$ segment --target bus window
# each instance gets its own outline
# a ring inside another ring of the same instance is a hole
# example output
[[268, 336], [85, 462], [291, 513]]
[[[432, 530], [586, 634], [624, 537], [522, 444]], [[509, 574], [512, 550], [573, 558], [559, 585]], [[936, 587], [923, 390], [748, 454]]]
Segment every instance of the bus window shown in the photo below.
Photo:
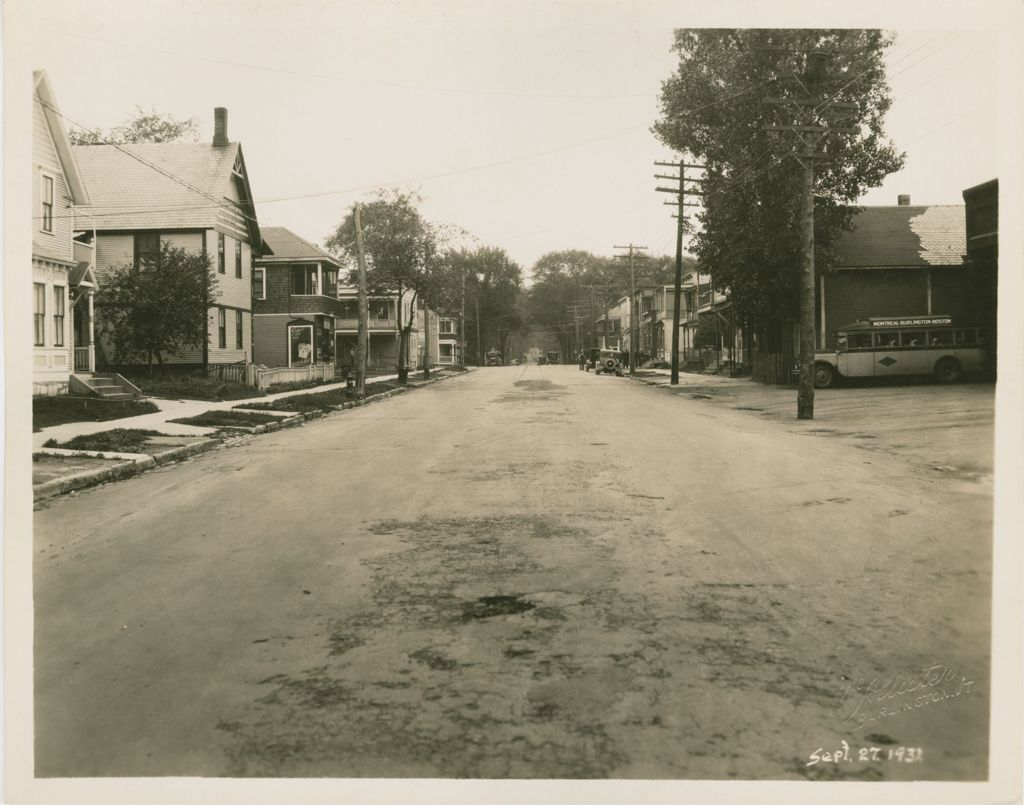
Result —
[[926, 345], [925, 331], [905, 331], [901, 333], [901, 338], [902, 346], [909, 346], [914, 347]]
[[892, 348], [897, 346], [897, 332], [891, 332], [889, 333], [875, 333], [874, 340], [874, 345], [876, 349]]
[[944, 330], [940, 331], [928, 331], [928, 342], [930, 346], [949, 346], [953, 344], [953, 332], [948, 330]]
[[848, 335], [849, 349], [855, 350], [872, 349], [872, 339], [870, 333], [852, 333]]
[[964, 330], [956, 330], [955, 340], [956, 346], [967, 346], [974, 345], [976, 341], [976, 332], [972, 329], [968, 329]]
[[836, 337], [836, 351], [846, 351], [848, 347], [847, 338], [846, 334], [841, 334]]

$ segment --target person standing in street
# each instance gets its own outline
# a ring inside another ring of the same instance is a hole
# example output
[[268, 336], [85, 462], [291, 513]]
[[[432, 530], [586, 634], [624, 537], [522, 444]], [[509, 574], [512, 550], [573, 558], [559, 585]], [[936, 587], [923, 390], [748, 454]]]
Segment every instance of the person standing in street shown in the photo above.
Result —
[[585, 356], [584, 351], [580, 350], [577, 357], [578, 359], [578, 367], [580, 371], [584, 370], [585, 366]]

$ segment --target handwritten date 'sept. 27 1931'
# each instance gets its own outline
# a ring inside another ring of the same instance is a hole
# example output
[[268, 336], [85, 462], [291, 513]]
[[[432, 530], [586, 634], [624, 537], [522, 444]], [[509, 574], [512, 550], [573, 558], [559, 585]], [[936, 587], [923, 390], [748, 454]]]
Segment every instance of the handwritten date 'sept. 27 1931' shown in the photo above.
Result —
[[896, 762], [909, 763], [923, 761], [923, 749], [918, 747], [886, 747], [870, 746], [853, 748], [844, 739], [837, 749], [826, 751], [823, 747], [819, 747], [809, 755], [809, 760], [805, 765], [809, 767], [822, 763], [827, 763]]

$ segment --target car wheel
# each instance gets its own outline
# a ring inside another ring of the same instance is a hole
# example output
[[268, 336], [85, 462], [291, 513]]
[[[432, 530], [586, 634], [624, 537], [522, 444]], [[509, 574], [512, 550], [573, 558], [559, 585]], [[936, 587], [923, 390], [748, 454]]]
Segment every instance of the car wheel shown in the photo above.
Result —
[[935, 376], [941, 383], [953, 383], [960, 379], [962, 375], [962, 368], [959, 362], [954, 358], [946, 357], [937, 362], [935, 369]]
[[823, 389], [832, 387], [836, 385], [837, 377], [835, 370], [830, 364], [824, 363], [819, 363], [815, 365], [813, 377], [815, 387]]

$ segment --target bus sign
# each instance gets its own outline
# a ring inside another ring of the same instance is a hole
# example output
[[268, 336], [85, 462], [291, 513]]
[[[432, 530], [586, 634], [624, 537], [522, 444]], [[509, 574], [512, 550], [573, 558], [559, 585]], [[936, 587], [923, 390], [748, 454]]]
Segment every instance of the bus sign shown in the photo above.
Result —
[[873, 318], [868, 320], [872, 327], [944, 327], [952, 326], [952, 318], [948, 316], [930, 316], [928, 317], [904, 318], [890, 318], [886, 319], [878, 318]]

